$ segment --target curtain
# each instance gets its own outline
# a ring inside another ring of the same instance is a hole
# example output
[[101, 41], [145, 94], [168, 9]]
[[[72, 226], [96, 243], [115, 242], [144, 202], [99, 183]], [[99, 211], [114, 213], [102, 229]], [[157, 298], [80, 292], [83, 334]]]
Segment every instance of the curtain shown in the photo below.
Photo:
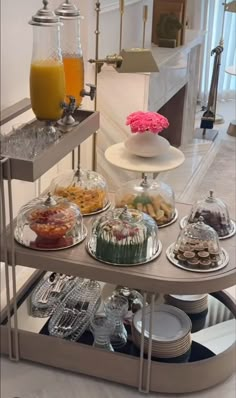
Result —
[[[211, 80], [214, 60], [214, 56], [211, 56], [211, 50], [219, 45], [222, 34], [222, 29], [224, 9], [222, 4], [222, 0], [207, 0], [202, 8], [202, 14], [204, 22], [203, 24], [207, 32], [203, 57], [203, 66], [200, 78], [200, 97], [202, 104], [206, 104], [208, 96]], [[227, 67], [236, 64], [236, 14], [227, 12], [225, 14], [225, 21], [223, 34], [224, 46], [224, 50], [222, 54], [218, 90], [218, 99], [221, 100], [235, 99], [236, 81], [236, 76], [229, 75], [224, 71]]]

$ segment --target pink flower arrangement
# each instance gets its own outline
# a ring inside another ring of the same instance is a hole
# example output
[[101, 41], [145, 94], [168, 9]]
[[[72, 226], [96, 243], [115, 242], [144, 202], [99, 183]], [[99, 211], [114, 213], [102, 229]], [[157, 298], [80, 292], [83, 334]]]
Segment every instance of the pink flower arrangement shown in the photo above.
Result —
[[157, 134], [169, 127], [169, 123], [167, 118], [162, 115], [155, 112], [145, 112], [139, 111], [137, 112], [132, 113], [127, 117], [126, 121], [126, 125], [130, 125], [131, 131], [133, 133], [142, 133], [148, 131], [153, 132], [151, 133]]

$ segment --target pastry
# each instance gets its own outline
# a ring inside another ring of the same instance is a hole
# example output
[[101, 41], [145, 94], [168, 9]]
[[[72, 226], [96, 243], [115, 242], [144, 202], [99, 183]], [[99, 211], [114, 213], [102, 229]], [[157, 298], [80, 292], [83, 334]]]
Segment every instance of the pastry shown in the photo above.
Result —
[[208, 251], [201, 251], [197, 253], [199, 258], [202, 259], [208, 259], [209, 257], [210, 256]]
[[106, 192], [101, 189], [89, 189], [83, 188], [79, 186], [69, 186], [68, 188], [58, 187], [55, 190], [55, 195], [65, 198], [69, 201], [76, 204], [79, 207], [82, 214], [88, 214], [103, 209], [107, 202]]
[[187, 261], [188, 265], [192, 268], [195, 268], [196, 269], [199, 263], [199, 260], [197, 258], [194, 258], [190, 259]]
[[160, 195], [150, 195], [147, 193], [143, 193], [139, 195], [129, 194], [124, 195], [116, 204], [116, 207], [120, 208], [126, 205], [130, 208], [133, 208], [143, 212], [145, 212], [149, 215], [156, 221], [157, 225], [163, 225], [169, 222], [173, 219], [175, 212], [175, 208], [170, 204]]
[[184, 258], [188, 260], [188, 259], [192, 259], [196, 256], [195, 255], [194, 253], [189, 251], [185, 251], [183, 255], [184, 257]]
[[204, 269], [206, 270], [210, 268], [212, 264], [211, 260], [200, 260], [199, 263], [199, 267], [200, 269]]

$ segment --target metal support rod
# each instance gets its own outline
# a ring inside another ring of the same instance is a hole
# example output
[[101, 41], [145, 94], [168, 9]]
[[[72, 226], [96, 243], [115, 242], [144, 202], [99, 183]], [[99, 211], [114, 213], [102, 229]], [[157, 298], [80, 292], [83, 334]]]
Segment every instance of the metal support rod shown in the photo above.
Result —
[[[99, 57], [99, 49], [100, 21], [100, 12], [101, 10], [100, 5], [100, 1], [96, 1], [95, 5], [96, 17], [96, 28], [95, 33], [96, 37], [95, 48], [95, 60], [98, 61]], [[96, 131], [93, 135], [92, 140], [92, 167], [93, 171], [96, 171], [97, 167], [97, 133]], [[94, 111], [97, 111], [97, 106], [98, 80], [98, 70], [99, 66], [96, 62], [95, 65], [95, 72], [94, 83], [97, 89], [96, 95], [94, 99]]]
[[146, 388], [145, 392], [148, 393], [149, 393], [150, 389], [151, 373], [152, 355], [152, 338], [153, 322], [153, 318], [155, 299], [155, 294], [152, 294], [151, 299], [151, 309], [149, 323], [149, 332], [148, 351], [148, 366], [147, 371]]
[[71, 161], [72, 170], [76, 169], [75, 168], [75, 150], [73, 149], [71, 153], [72, 156]]
[[[145, 319], [146, 305], [143, 306], [142, 311], [142, 322], [141, 333], [140, 356], [139, 379], [139, 392], [145, 393], [149, 393], [150, 389], [151, 374], [152, 356], [152, 337], [153, 323], [153, 319], [155, 300], [155, 294], [152, 294], [151, 297], [150, 311], [149, 328], [148, 350], [147, 365], [147, 369], [145, 382], [144, 384], [143, 382], [144, 376], [144, 357], [145, 323]], [[147, 301], [147, 292], [143, 293], [143, 298], [145, 304]], [[143, 383], [145, 387], [143, 388]]]
[[7, 321], [8, 331], [8, 351], [10, 360], [14, 359], [13, 358], [12, 344], [11, 335], [11, 323], [10, 300], [10, 293], [9, 272], [7, 252], [7, 247], [6, 242], [7, 242], [6, 219], [6, 214], [5, 195], [3, 175], [3, 166], [5, 162], [6, 164], [7, 158], [3, 158], [1, 159], [0, 160], [0, 191], [1, 203], [0, 201], [1, 207], [1, 217], [2, 221], [1, 226], [1, 246], [3, 253], [3, 257], [5, 265], [5, 276], [6, 290], [7, 312], [7, 317], [8, 323]]
[[146, 25], [148, 17], [148, 7], [146, 4], [143, 8], [143, 40], [142, 47], [145, 48], [145, 44], [146, 30]]
[[80, 166], [81, 160], [81, 149], [80, 144], [77, 148], [77, 169], [80, 169], [81, 164]]
[[19, 360], [19, 347], [18, 330], [17, 307], [17, 301], [16, 297], [17, 293], [16, 284], [16, 269], [15, 252], [14, 229], [13, 209], [12, 194], [12, 189], [11, 168], [11, 164], [9, 158], [6, 163], [7, 169], [8, 191], [9, 210], [9, 214], [10, 238], [11, 261], [12, 273], [12, 292], [13, 296], [14, 324], [14, 336], [15, 352], [15, 356], [14, 360], [17, 361]]
[[[144, 340], [145, 322], [145, 305], [144, 303], [142, 310], [142, 320], [141, 337], [140, 352], [140, 356], [139, 375], [139, 392], [144, 392], [142, 387], [143, 383], [143, 367], [144, 357], [143, 359], [144, 353]], [[147, 301], [147, 294], [145, 291], [143, 294], [143, 302], [146, 303]]]
[[123, 23], [124, 7], [124, 0], [120, 0], [120, 33], [119, 50], [119, 54], [121, 53], [122, 47], [123, 30]]
[[[6, 157], [0, 159], [0, 186], [1, 208], [2, 227], [1, 228], [1, 240], [2, 238], [1, 246], [3, 250], [5, 267], [6, 294], [7, 308], [7, 312], [8, 340], [8, 351], [10, 360], [15, 361], [19, 361], [19, 351], [18, 328], [17, 312], [16, 291], [16, 282], [15, 261], [14, 238], [13, 213], [12, 198], [11, 179], [10, 160]], [[14, 357], [13, 350], [11, 327], [11, 304], [10, 289], [9, 266], [9, 262], [7, 250], [7, 231], [6, 212], [5, 191], [4, 187], [3, 168], [5, 165], [7, 169], [8, 186], [9, 206], [10, 226], [11, 238], [10, 242], [11, 254], [12, 276], [13, 305], [14, 313], [14, 339], [15, 355]]]

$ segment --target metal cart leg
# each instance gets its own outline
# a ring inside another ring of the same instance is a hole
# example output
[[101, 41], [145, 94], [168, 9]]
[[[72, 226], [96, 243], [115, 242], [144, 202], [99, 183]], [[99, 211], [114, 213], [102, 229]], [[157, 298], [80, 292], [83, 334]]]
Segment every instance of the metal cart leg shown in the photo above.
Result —
[[[8, 327], [8, 342], [9, 356], [10, 360], [15, 361], [19, 361], [19, 351], [18, 328], [17, 312], [16, 289], [16, 275], [15, 252], [14, 233], [13, 214], [12, 191], [11, 169], [10, 160], [7, 158], [0, 158], [0, 190], [1, 204], [2, 226], [2, 231], [1, 235], [5, 266], [6, 292], [7, 309]], [[7, 233], [6, 210], [5, 190], [4, 183], [4, 178], [3, 169], [6, 169], [8, 192], [9, 211], [9, 215], [10, 241], [10, 262], [9, 260], [7, 248]], [[12, 342], [11, 321], [11, 307], [10, 286], [9, 269], [11, 264], [12, 272], [12, 300], [14, 315], [13, 317], [14, 321], [13, 341]]]
[[[147, 369], [145, 383], [145, 387], [143, 387], [144, 359], [144, 343], [145, 321], [145, 317], [146, 307], [144, 304], [142, 311], [142, 325], [141, 336], [140, 355], [140, 359], [139, 380], [139, 392], [145, 393], [149, 393], [150, 389], [151, 374], [151, 370], [152, 360], [151, 361], [152, 353], [152, 340], [153, 318], [154, 308], [155, 298], [155, 294], [151, 294], [151, 302], [150, 306], [151, 312], [150, 311], [149, 330], [148, 350], [147, 365]], [[144, 303], [146, 303], [147, 299], [147, 294], [146, 291], [143, 295], [144, 299]]]

